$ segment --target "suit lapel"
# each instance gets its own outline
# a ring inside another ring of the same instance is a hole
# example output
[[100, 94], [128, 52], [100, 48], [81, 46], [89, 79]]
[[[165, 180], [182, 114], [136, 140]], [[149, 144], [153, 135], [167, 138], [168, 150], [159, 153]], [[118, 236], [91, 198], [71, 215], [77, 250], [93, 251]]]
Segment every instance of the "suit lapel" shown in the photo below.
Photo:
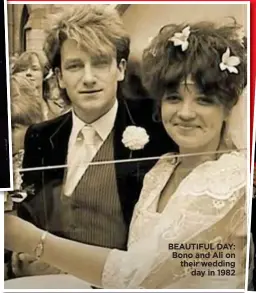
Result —
[[[122, 135], [125, 129], [128, 125], [132, 125], [132, 124], [127, 114], [124, 102], [125, 101], [119, 100], [118, 108], [114, 126], [114, 156], [115, 160], [127, 159], [129, 158], [130, 150], [123, 145], [122, 140]], [[116, 168], [117, 166], [119, 164], [116, 164]]]
[[[53, 127], [54, 131], [49, 137], [47, 150], [46, 148], [45, 153], [44, 159], [45, 159], [44, 165], [49, 166], [66, 165], [66, 160], [68, 149], [68, 144], [71, 131], [72, 127], [72, 113], [70, 112], [60, 118], [61, 120], [58, 125]], [[57, 179], [61, 181], [64, 179], [65, 168], [60, 168], [58, 169], [53, 169], [52, 172], [47, 172], [49, 176], [47, 176], [49, 180], [53, 180]]]
[[[134, 205], [138, 198], [137, 181], [136, 175], [137, 165], [136, 163], [127, 163], [116, 163], [115, 165], [117, 184], [118, 191], [123, 213], [125, 222], [129, 227], [131, 217], [133, 210]], [[114, 159], [116, 160], [129, 159], [130, 153], [131, 151], [123, 145], [122, 140], [122, 135], [126, 127], [133, 124], [127, 112], [125, 101], [119, 99], [119, 104], [116, 118], [114, 126]]]
[[70, 112], [64, 116], [61, 122], [57, 128], [54, 132], [49, 138], [49, 141], [51, 149], [53, 155], [52, 157], [54, 165], [57, 164], [65, 164], [68, 148], [68, 143], [72, 127], [72, 113]]

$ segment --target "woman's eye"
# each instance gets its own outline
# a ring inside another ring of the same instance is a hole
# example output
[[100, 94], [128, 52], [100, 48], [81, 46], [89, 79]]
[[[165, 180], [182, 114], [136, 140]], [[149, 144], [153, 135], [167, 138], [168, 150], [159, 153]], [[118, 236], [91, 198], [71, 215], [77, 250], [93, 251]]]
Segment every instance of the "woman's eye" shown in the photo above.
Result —
[[214, 103], [213, 99], [212, 99], [208, 97], [202, 96], [203, 97], [198, 97], [197, 100], [199, 104], [204, 105], [213, 105]]
[[28, 67], [22, 66], [16, 71], [16, 73], [25, 72], [28, 70]]
[[35, 71], [40, 71], [40, 68], [38, 67], [32, 67], [32, 70]]
[[164, 100], [169, 102], [172, 103], [179, 103], [177, 102], [181, 101], [181, 97], [178, 95], [169, 95], [165, 97], [164, 96]]

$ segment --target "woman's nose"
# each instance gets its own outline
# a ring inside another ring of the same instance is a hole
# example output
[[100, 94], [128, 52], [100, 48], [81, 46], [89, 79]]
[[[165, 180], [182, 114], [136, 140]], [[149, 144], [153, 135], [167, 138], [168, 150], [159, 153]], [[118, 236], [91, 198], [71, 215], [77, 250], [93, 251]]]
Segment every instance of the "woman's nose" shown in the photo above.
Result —
[[26, 71], [26, 76], [30, 76], [28, 77], [32, 76], [31, 71], [31, 69], [29, 67]]
[[178, 115], [181, 119], [186, 120], [190, 120], [195, 118], [196, 116], [196, 110], [192, 104], [193, 103], [183, 102], [180, 106], [177, 112]]

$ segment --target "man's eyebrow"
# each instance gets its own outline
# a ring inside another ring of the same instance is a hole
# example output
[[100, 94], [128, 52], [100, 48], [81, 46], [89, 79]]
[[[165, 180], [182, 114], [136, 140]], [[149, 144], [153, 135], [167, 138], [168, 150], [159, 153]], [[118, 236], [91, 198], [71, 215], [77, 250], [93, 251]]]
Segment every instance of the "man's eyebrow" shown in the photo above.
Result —
[[112, 60], [112, 56], [108, 55], [104, 54], [106, 55], [95, 55], [91, 57], [91, 60], [94, 61], [106, 61], [110, 62]]
[[65, 60], [64, 59], [64, 63], [78, 62], [82, 61], [81, 60], [80, 58], [73, 57], [75, 58], [69, 58]]

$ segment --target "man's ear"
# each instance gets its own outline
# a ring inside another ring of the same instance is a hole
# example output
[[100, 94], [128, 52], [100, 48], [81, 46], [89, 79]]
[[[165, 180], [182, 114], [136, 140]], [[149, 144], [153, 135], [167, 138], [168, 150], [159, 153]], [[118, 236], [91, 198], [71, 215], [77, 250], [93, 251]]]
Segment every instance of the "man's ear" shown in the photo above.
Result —
[[59, 86], [61, 89], [65, 89], [66, 88], [65, 83], [63, 80], [61, 70], [60, 68], [55, 68], [55, 75], [56, 75]]
[[127, 61], [125, 59], [121, 59], [121, 60], [118, 65], [118, 81], [123, 81], [125, 76], [126, 67], [127, 65]]

